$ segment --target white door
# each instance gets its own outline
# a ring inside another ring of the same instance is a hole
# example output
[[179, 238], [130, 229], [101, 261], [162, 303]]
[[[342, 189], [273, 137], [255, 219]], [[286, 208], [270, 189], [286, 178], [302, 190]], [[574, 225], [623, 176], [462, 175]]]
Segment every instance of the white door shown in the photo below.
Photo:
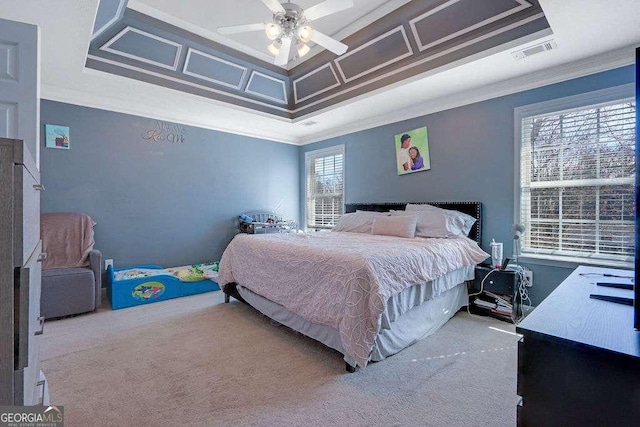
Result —
[[39, 32], [38, 26], [0, 19], [0, 137], [14, 138], [23, 140], [36, 162], [38, 169], [40, 164], [39, 123]]
[[[37, 26], [0, 19], [0, 137], [24, 140], [39, 170], [39, 33]], [[2, 339], [0, 349], [0, 405], [9, 405], [14, 403], [13, 388], [14, 365], [12, 357], [6, 357], [5, 352], [13, 353], [13, 339], [12, 321], [7, 321], [5, 306], [13, 304], [13, 292], [4, 292], [9, 287], [13, 287], [13, 282], [4, 280], [0, 285], [0, 304], [3, 308], [0, 318], [0, 327], [11, 329], [9, 331], [1, 330]], [[0, 167], [13, 164], [13, 153], [11, 149], [0, 154]], [[6, 246], [13, 251], [11, 239], [2, 239], [0, 245], [4, 245], [4, 251], [0, 249], [3, 254], [7, 253]], [[6, 200], [1, 200], [0, 205], [6, 213]], [[7, 168], [5, 167], [0, 176], [7, 177]], [[12, 189], [5, 193], [7, 198], [12, 197]], [[4, 224], [0, 224], [0, 229], [8, 229]], [[3, 269], [6, 264], [3, 258]], [[13, 212], [10, 206], [8, 212]], [[11, 296], [7, 302], [7, 295]], [[7, 343], [6, 337], [10, 337]]]

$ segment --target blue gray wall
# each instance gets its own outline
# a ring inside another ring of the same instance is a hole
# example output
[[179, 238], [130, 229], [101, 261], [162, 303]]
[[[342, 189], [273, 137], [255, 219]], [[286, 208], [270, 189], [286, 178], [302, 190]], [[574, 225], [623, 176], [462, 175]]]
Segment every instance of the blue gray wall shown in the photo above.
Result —
[[[304, 202], [304, 152], [339, 144], [345, 144], [345, 198], [347, 203], [365, 202], [450, 201], [478, 200], [483, 203], [483, 247], [487, 252], [492, 238], [505, 243], [505, 254], [512, 253], [511, 225], [514, 221], [514, 108], [520, 106], [634, 82], [634, 67], [629, 66], [598, 74], [465, 106], [331, 139], [302, 147], [300, 153], [300, 200]], [[427, 125], [431, 163], [431, 170], [398, 177], [396, 170], [394, 135]], [[571, 272], [572, 268], [527, 264], [534, 272], [534, 287], [529, 291], [535, 306]], [[300, 219], [304, 214], [304, 206], [301, 205]]]
[[[237, 214], [256, 209], [277, 209], [288, 219], [298, 220], [299, 207], [298, 166], [299, 147], [205, 129], [174, 124], [141, 117], [43, 100], [41, 104], [41, 129], [46, 123], [70, 127], [70, 150], [44, 148], [44, 135], [42, 136], [41, 163], [42, 180], [46, 190], [42, 196], [42, 212], [85, 212], [96, 220], [96, 248], [101, 250], [105, 258], [113, 258], [117, 267], [151, 262], [169, 267], [219, 259], [224, 249], [235, 233]], [[149, 136], [160, 136], [161, 140], [155, 141]], [[179, 142], [168, 142], [172, 138]]]
[[[345, 144], [346, 199], [347, 203], [376, 201], [480, 200], [484, 206], [483, 246], [487, 251], [490, 238], [505, 242], [505, 254], [512, 251], [510, 227], [513, 222], [514, 190], [514, 107], [634, 82], [634, 68], [630, 66], [347, 135], [302, 147], [297, 147], [187, 126], [174, 126], [151, 119], [42, 100], [40, 122], [70, 126], [70, 150], [42, 149], [41, 162], [42, 177], [46, 190], [42, 197], [43, 212], [82, 211], [96, 218], [96, 246], [119, 267], [147, 262], [171, 266], [218, 259], [235, 232], [235, 218], [239, 213], [254, 209], [279, 209], [286, 218], [298, 220], [304, 217], [304, 152], [338, 144]], [[393, 135], [423, 126], [428, 126], [431, 170], [397, 177]], [[571, 267], [527, 264], [534, 272], [534, 285], [530, 293], [534, 304], [538, 304], [570, 273]], [[165, 140], [156, 142], [143, 138], [159, 127]], [[166, 139], [171, 132], [182, 136], [185, 142], [170, 143]]]

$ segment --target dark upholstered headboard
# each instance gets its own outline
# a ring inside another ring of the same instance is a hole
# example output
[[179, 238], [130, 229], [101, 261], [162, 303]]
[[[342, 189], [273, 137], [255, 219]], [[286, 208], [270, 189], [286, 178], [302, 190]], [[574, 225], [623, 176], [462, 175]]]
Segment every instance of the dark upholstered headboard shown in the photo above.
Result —
[[[482, 228], [481, 218], [482, 216], [482, 202], [468, 201], [463, 202], [410, 202], [413, 204], [429, 204], [444, 209], [454, 210], [462, 212], [472, 216], [477, 219], [470, 232], [468, 237], [474, 240], [481, 246]], [[391, 210], [404, 210], [408, 203], [395, 203], [361, 203], [345, 204], [345, 213], [355, 212], [357, 210], [366, 211], [387, 212]]]

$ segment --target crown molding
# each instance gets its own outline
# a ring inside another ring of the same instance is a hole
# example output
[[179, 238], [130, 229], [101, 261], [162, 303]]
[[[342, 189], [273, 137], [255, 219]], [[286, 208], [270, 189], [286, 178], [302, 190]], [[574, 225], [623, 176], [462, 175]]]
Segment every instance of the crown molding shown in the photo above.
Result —
[[[387, 114], [378, 115], [365, 120], [360, 120], [356, 123], [307, 136], [300, 139], [300, 145], [305, 145], [373, 128], [475, 103], [533, 89], [630, 65], [635, 62], [635, 47], [630, 46], [602, 54], [517, 77], [475, 89], [430, 100], [418, 105]], [[301, 117], [300, 121], [308, 120], [311, 116]]]
[[[238, 135], [293, 145], [300, 145], [299, 139], [279, 133], [266, 131], [253, 131], [246, 129], [227, 127], [177, 117], [170, 112], [156, 110], [152, 111], [148, 105], [139, 106], [130, 101], [100, 95], [83, 91], [44, 84], [41, 84], [41, 91], [40, 98], [53, 101], [137, 116], [212, 130]], [[229, 104], [223, 104], [224, 107], [229, 108]], [[256, 114], [255, 110], [250, 113]]]

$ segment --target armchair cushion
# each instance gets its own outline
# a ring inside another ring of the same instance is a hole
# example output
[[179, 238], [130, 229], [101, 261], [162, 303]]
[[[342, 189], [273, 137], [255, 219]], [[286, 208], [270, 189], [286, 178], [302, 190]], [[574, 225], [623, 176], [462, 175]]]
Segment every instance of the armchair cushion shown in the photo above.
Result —
[[95, 294], [96, 290], [95, 286], [94, 273], [89, 268], [55, 268], [42, 271], [41, 306], [41, 316], [47, 319], [81, 313], [95, 310]]

